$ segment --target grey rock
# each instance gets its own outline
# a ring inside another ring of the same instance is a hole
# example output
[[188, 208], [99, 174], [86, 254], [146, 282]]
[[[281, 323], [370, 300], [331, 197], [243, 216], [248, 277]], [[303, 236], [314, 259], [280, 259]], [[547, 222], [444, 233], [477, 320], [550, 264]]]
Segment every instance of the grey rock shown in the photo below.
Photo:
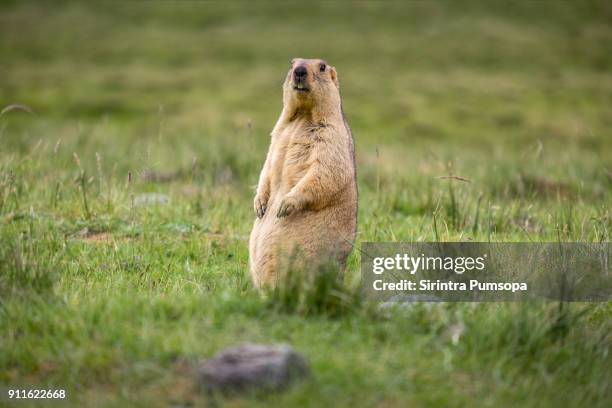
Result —
[[292, 383], [308, 376], [310, 372], [308, 364], [305, 358], [288, 345], [263, 345], [247, 343], [236, 347], [225, 349], [212, 358], [202, 363], [198, 370], [198, 379], [202, 388], [208, 392], [219, 391], [225, 393], [234, 393], [259, 390], [278, 391], [284, 389]]
[[389, 299], [389, 301], [394, 302], [408, 303], [413, 302], [442, 302], [442, 299], [435, 295], [427, 294], [413, 294], [409, 295], [405, 294], [403, 295], [396, 295]]
[[413, 294], [409, 295], [405, 294], [403, 295], [396, 295], [392, 297], [387, 301], [380, 304], [379, 309], [384, 311], [395, 310], [403, 310], [410, 309], [418, 303], [443, 303], [441, 299], [435, 295], [425, 294]]
[[134, 206], [160, 205], [164, 205], [169, 203], [169, 198], [167, 195], [158, 193], [146, 193], [138, 195], [134, 199]]

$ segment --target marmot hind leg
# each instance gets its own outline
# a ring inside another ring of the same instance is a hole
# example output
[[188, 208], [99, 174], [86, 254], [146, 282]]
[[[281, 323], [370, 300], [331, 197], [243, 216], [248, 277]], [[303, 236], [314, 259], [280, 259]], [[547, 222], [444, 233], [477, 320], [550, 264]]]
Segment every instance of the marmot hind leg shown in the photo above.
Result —
[[251, 274], [253, 282], [256, 288], [261, 289], [268, 287], [274, 287], [277, 279], [277, 260], [275, 255], [268, 253], [261, 256], [255, 263], [251, 265]]

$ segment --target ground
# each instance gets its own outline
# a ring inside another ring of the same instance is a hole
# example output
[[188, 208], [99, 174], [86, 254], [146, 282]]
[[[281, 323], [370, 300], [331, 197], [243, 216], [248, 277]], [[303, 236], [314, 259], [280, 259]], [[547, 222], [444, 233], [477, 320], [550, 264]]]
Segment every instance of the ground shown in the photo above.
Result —
[[[0, 10], [0, 168], [0, 385], [28, 388], [66, 388], [70, 406], [163, 406], [207, 403], [190, 378], [198, 360], [239, 342], [289, 342], [311, 362], [313, 377], [281, 394], [222, 399], [228, 406], [611, 406], [610, 304], [458, 304], [418, 305], [403, 313], [382, 314], [366, 302], [352, 298], [339, 306], [326, 300], [314, 307], [277, 296], [261, 297], [253, 288], [247, 272], [247, 240], [254, 217], [251, 201], [272, 128], [281, 109], [281, 83], [293, 57], [323, 57], [338, 69], [344, 110], [355, 135], [360, 195], [358, 243], [368, 241], [610, 241], [612, 199], [612, 8], [608, 2], [456, 2], [275, 4], [160, 2], [135, 3], [5, 2]], [[346, 287], [359, 287], [359, 250], [350, 257]]]

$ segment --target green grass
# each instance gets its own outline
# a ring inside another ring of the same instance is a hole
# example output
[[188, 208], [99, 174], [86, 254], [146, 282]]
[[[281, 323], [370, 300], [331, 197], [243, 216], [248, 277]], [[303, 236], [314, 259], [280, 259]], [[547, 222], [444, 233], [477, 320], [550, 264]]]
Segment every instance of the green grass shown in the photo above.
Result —
[[[404, 313], [382, 314], [350, 294], [359, 281], [359, 251], [350, 256], [346, 298], [329, 299], [344, 290], [325, 285], [320, 293], [301, 294], [300, 283], [286, 292], [261, 298], [252, 287], [247, 271], [247, 241], [253, 219], [252, 198], [272, 127], [281, 109], [281, 83], [292, 57], [325, 57], [339, 72], [344, 108], [356, 140], [360, 202], [358, 241], [610, 241], [612, 198], [612, 9], [606, 1], [497, 3], [438, 2], [283, 5], [272, 3], [58, 3], [5, 2], [0, 8], [0, 108], [17, 102], [31, 107], [32, 115], [15, 109], [0, 115], [0, 384], [8, 386], [66, 388], [71, 406], [206, 404], [191, 381], [194, 364], [224, 347], [246, 342], [289, 342], [309, 358], [314, 376], [285, 393], [224, 400], [229, 406], [609, 406], [611, 402], [610, 304], [456, 304], [418, 305]], [[140, 205], [144, 193], [165, 194], [167, 204]], [[470, 182], [436, 178], [456, 175]]]

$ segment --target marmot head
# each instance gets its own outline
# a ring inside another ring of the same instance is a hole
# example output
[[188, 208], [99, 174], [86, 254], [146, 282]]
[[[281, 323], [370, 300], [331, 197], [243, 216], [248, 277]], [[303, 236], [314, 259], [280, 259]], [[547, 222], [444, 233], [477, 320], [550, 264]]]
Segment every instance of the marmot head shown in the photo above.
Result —
[[326, 61], [319, 59], [308, 59], [296, 58], [291, 61], [291, 66], [286, 77], [284, 85], [284, 98], [285, 106], [293, 106], [298, 109], [307, 109], [317, 107], [321, 108], [324, 106], [339, 106], [340, 102], [339, 87], [339, 82], [335, 68], [329, 65]]

